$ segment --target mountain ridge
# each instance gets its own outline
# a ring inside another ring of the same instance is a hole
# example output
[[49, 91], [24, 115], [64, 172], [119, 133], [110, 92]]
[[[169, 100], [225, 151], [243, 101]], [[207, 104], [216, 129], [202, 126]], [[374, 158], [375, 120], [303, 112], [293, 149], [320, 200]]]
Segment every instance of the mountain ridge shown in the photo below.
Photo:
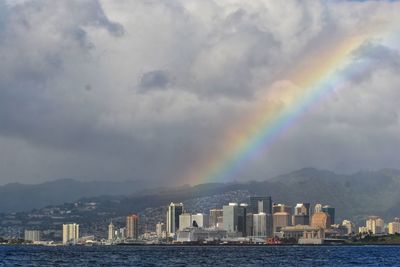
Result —
[[[115, 199], [118, 195], [118, 199], [124, 207], [113, 206], [108, 208], [137, 212], [146, 207], [166, 205], [172, 201], [182, 202], [204, 197], [222, 195], [227, 192], [246, 191], [253, 195], [271, 195], [274, 201], [293, 205], [298, 202], [304, 202], [329, 204], [337, 208], [338, 218], [352, 216], [365, 216], [373, 214], [380, 215], [396, 216], [400, 215], [400, 197], [398, 193], [400, 189], [400, 170], [392, 169], [384, 169], [376, 171], [362, 171], [347, 175], [313, 168], [305, 168], [263, 181], [252, 181], [229, 183], [209, 183], [190, 186], [182, 186], [174, 188], [153, 188], [139, 182], [102, 182], [87, 182], [81, 182], [62, 179], [68, 186], [48, 192], [41, 196], [45, 190], [52, 190], [42, 184], [42, 190], [34, 190], [27, 195], [21, 196], [15, 193], [13, 198], [6, 198], [13, 192], [4, 192], [6, 186], [0, 186], [0, 212], [27, 211], [31, 209], [77, 201], [81, 199]], [[68, 190], [76, 190], [76, 186], [81, 186], [77, 193], [68, 195]], [[15, 204], [25, 205], [23, 210], [17, 205], [11, 205], [15, 199], [21, 199]], [[53, 199], [46, 201], [46, 196]], [[27, 190], [32, 187], [28, 186], [24, 188]], [[33, 205], [27, 206], [27, 201]], [[224, 203], [215, 203], [216, 206]], [[64, 192], [60, 197], [60, 191]], [[89, 191], [88, 187], [93, 186]], [[57, 185], [57, 181], [52, 184]]]
[[37, 208], [41, 208], [50, 205], [57, 205], [66, 202], [72, 202], [84, 197], [91, 197], [103, 195], [122, 195], [135, 193], [140, 190], [144, 190], [150, 187], [149, 184], [143, 181], [121, 181], [117, 182], [107, 181], [79, 181], [69, 178], [56, 180], [35, 184], [30, 184], [12, 183], [0, 186], [0, 212], [15, 212], [26, 211]]

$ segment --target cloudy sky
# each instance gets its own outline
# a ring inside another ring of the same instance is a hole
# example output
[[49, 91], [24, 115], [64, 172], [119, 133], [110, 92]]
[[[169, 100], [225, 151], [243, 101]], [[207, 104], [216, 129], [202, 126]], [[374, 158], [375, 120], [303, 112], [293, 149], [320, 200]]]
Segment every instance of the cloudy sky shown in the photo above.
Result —
[[[251, 113], [260, 96], [281, 81], [292, 82], [288, 73], [309, 59], [313, 51], [322, 51], [367, 29], [373, 29], [377, 34], [366, 40], [353, 54], [349, 63], [351, 69], [364, 71], [345, 77], [346, 87], [315, 103], [254, 162], [248, 162], [238, 175], [228, 179], [235, 180], [262, 179], [308, 166], [345, 173], [359, 170], [400, 167], [400, 27], [398, 22], [400, 3], [393, 1], [322, 1], [174, 0], [63, 0], [0, 0], [0, 184], [12, 182], [32, 183], [63, 178], [74, 178], [82, 180], [107, 180], [144, 179], [159, 184], [185, 182], [185, 173], [202, 171], [193, 169], [206, 158], [227, 149], [223, 140], [227, 130]], [[273, 101], [281, 103], [278, 95]]]

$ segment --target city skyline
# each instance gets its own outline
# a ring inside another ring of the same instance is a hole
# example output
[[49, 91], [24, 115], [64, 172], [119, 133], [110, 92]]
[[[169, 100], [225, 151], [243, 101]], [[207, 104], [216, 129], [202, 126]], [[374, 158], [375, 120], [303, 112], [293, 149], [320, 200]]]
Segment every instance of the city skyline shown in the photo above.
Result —
[[[130, 214], [126, 216], [126, 222], [122, 228], [113, 224], [114, 217], [108, 226], [106, 238], [94, 235], [87, 232], [81, 237], [79, 224], [73, 223], [63, 224], [62, 231], [62, 245], [89, 244], [106, 244], [110, 245], [121, 244], [173, 244], [189, 242], [195, 242], [199, 244], [203, 242], [221, 242], [220, 244], [240, 242], [245, 242], [249, 244], [265, 244], [274, 245], [283, 243], [288, 244], [311, 244], [318, 245], [327, 242], [337, 242], [342, 243], [355, 242], [371, 236], [400, 235], [400, 219], [396, 217], [388, 223], [378, 216], [369, 216], [364, 220], [365, 224], [357, 225], [346, 218], [337, 224], [335, 220], [335, 208], [326, 204], [316, 203], [312, 206], [308, 203], [297, 203], [293, 205], [272, 202], [271, 196], [249, 196], [247, 203], [228, 203], [221, 208], [217, 207], [209, 210], [209, 214], [189, 212], [185, 209], [184, 203], [170, 203], [166, 209], [165, 223], [161, 220], [155, 225], [139, 225], [145, 223], [140, 221], [140, 215]], [[24, 240], [36, 244], [58, 244], [51, 240], [41, 239], [41, 230], [25, 229]], [[221, 216], [223, 220], [217, 220], [214, 215]], [[303, 216], [299, 223], [298, 219], [299, 215]], [[266, 210], [263, 203], [268, 203]], [[216, 219], [220, 224], [215, 224]], [[219, 209], [223, 213], [218, 213]]]

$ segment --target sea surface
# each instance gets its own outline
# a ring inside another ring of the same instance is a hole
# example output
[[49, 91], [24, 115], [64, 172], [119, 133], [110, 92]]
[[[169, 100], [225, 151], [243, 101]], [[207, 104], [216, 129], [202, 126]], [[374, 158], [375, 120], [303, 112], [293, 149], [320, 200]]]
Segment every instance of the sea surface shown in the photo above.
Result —
[[64, 247], [18, 246], [0, 246], [0, 266], [400, 266], [400, 246], [312, 246], [308, 247], [288, 246], [182, 246], [104, 246], [82, 247], [78, 246]]

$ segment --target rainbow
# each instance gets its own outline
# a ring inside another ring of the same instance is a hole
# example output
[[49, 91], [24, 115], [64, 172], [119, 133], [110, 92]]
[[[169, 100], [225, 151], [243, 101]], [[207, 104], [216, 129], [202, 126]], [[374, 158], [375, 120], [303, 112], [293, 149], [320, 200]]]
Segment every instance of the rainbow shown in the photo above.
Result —
[[281, 135], [296, 123], [303, 114], [315, 104], [323, 100], [333, 92], [345, 87], [351, 75], [360, 75], [363, 70], [363, 66], [356, 70], [351, 68], [351, 61], [353, 53], [372, 37], [371, 34], [346, 37], [341, 42], [325, 46], [323, 51], [314, 52], [307, 60], [303, 60], [292, 72], [279, 82], [262, 91], [266, 93], [258, 97], [259, 103], [251, 114], [232, 129], [228, 129], [226, 136], [222, 139], [224, 143], [222, 151], [218, 151], [212, 156], [208, 155], [204, 160], [193, 166], [184, 178], [186, 182], [190, 181], [193, 185], [208, 182], [226, 182], [231, 180], [251, 161], [258, 157], [267, 150], [270, 145]]

